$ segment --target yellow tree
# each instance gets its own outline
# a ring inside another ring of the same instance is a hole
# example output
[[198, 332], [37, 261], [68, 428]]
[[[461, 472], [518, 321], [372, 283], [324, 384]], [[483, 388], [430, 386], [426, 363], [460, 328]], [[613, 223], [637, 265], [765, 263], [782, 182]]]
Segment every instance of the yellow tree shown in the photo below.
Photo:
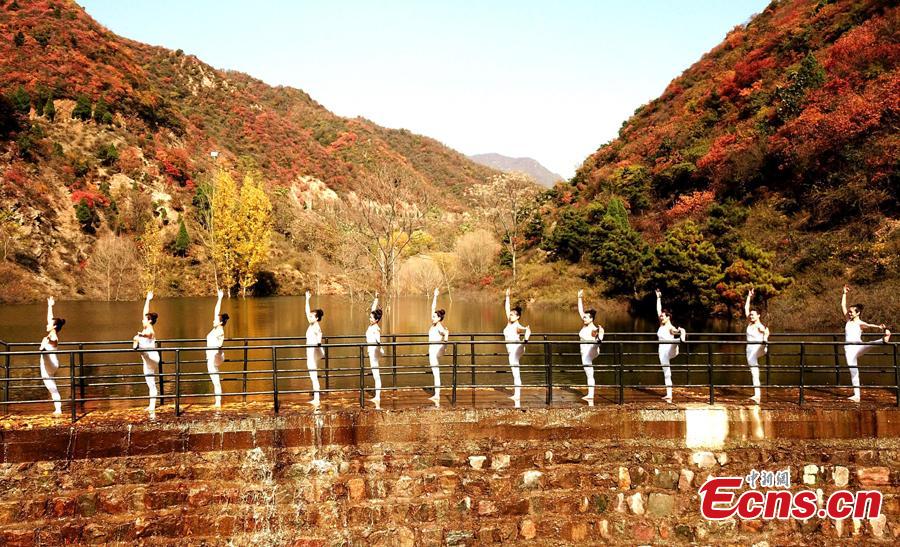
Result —
[[236, 272], [238, 268], [238, 249], [241, 238], [241, 215], [238, 189], [236, 183], [229, 173], [222, 170], [217, 173], [211, 191], [208, 221], [208, 230], [209, 234], [207, 243], [222, 287], [231, 295], [231, 289], [237, 282]]
[[256, 282], [256, 276], [260, 269], [267, 259], [270, 247], [273, 223], [272, 212], [273, 207], [258, 178], [249, 175], [245, 177], [240, 193], [240, 230], [237, 247], [237, 279], [241, 289], [242, 296], [246, 296], [246, 290]]
[[156, 290], [164, 264], [165, 253], [163, 247], [163, 239], [160, 227], [155, 218], [151, 216], [144, 224], [143, 232], [138, 240], [142, 265], [141, 274], [141, 281], [144, 292]]

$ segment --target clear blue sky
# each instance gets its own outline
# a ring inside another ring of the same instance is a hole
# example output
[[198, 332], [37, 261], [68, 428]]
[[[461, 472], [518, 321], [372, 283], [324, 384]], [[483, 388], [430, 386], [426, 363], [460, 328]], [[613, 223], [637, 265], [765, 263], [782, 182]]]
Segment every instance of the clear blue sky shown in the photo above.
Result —
[[132, 39], [190, 53], [218, 68], [240, 70], [270, 83], [301, 88], [332, 111], [343, 116], [363, 116], [385, 126], [403, 128], [435, 138], [466, 154], [492, 152], [533, 158], [568, 178], [588, 154], [615, 136], [622, 122], [640, 105], [659, 95], [670, 81], [720, 41], [728, 31], [768, 5], [764, 0], [498, 1], [313, 1], [159, 0], [126, 3], [119, 0], [79, 0], [89, 14], [116, 33]]

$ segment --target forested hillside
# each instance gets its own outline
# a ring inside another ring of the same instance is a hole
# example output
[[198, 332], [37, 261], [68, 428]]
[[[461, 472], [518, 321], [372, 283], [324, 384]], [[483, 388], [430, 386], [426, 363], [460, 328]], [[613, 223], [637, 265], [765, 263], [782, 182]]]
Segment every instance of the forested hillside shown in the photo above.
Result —
[[646, 305], [651, 289], [659, 287], [677, 309], [722, 314], [737, 312], [747, 289], [753, 286], [777, 322], [788, 327], [797, 315], [805, 322], [834, 322], [841, 283], [847, 282], [873, 294], [861, 295], [885, 321], [897, 315], [900, 268], [900, 131], [900, 11], [895, 2], [880, 0], [799, 0], [773, 2], [745, 25], [734, 28], [721, 43], [673, 80], [660, 97], [640, 107], [622, 126], [617, 137], [586, 159], [572, 181], [555, 187], [545, 208], [552, 220], [543, 243], [551, 258], [583, 264], [610, 295], [624, 295]]
[[[195, 267], [208, 257], [200, 241], [205, 200], [201, 187], [212, 180], [215, 168], [232, 172], [239, 182], [248, 173], [261, 180], [273, 206], [274, 244], [267, 265], [287, 292], [314, 281], [341, 282], [328, 271], [329, 258], [311, 248], [319, 243], [308, 239], [320, 217], [349, 196], [365, 196], [371, 178], [389, 167], [420, 195], [426, 195], [431, 216], [460, 215], [467, 209], [464, 190], [496, 173], [435, 141], [405, 130], [385, 129], [363, 118], [347, 119], [335, 116], [299, 89], [270, 86], [242, 73], [217, 70], [188, 54], [142, 44], [117, 36], [94, 21], [79, 5], [69, 0], [0, 0], [0, 195], [3, 254], [0, 301], [35, 299], [50, 291], [62, 297], [107, 297], [110, 291], [97, 291], [98, 280], [109, 279], [109, 259], [96, 257], [122, 251], [131, 258], [150, 219], [155, 220], [170, 259], [165, 270], [173, 275], [161, 282], [161, 292], [176, 295], [210, 291], [212, 271]], [[139, 288], [130, 283], [121, 296], [134, 297]], [[327, 248], [335, 238], [318, 237]]]

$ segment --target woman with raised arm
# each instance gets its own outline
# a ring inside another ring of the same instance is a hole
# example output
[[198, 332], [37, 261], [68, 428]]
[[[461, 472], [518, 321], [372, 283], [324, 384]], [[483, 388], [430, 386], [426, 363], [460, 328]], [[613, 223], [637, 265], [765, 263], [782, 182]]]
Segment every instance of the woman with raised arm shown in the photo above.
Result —
[[[520, 371], [520, 361], [525, 349], [525, 344], [530, 339], [531, 331], [529, 326], [521, 326], [520, 321], [522, 309], [519, 305], [513, 308], [510, 307], [510, 289], [506, 289], [505, 302], [505, 310], [508, 322], [503, 332], [514, 384], [514, 395], [509, 398], [514, 401], [516, 408], [520, 405], [522, 385]], [[519, 336], [524, 335], [524, 343]]]
[[384, 355], [384, 351], [381, 345], [381, 333], [380, 322], [384, 313], [378, 306], [379, 301], [377, 291], [371, 306], [369, 318], [370, 324], [366, 332], [366, 343], [369, 344], [367, 349], [375, 387], [375, 396], [370, 400], [375, 404], [376, 408], [380, 410], [380, 398], [382, 385], [380, 374], [380, 357]]
[[443, 355], [446, 343], [449, 339], [449, 331], [444, 326], [442, 322], [444, 320], [446, 313], [444, 309], [437, 309], [437, 301], [439, 293], [439, 289], [435, 288], [433, 295], [433, 299], [431, 309], [431, 325], [428, 332], [429, 348], [429, 362], [432, 372], [434, 380], [434, 395], [428, 399], [433, 401], [436, 406], [440, 406], [440, 388], [441, 384], [440, 375], [440, 364], [439, 359]]
[[578, 310], [579, 316], [583, 324], [582, 328], [579, 332], [581, 358], [583, 367], [585, 372], [588, 386], [587, 393], [583, 400], [587, 401], [589, 406], [594, 406], [594, 397], [595, 383], [593, 363], [594, 359], [599, 355], [599, 344], [603, 341], [604, 331], [603, 327], [593, 324], [596, 317], [596, 310], [592, 308], [585, 311], [583, 304], [583, 290], [578, 290]]
[[160, 354], [153, 350], [156, 346], [156, 340], [154, 326], [158, 319], [158, 314], [150, 311], [150, 303], [153, 298], [153, 292], [148, 290], [142, 313], [142, 328], [133, 339], [133, 348], [143, 350], [140, 355], [143, 363], [143, 371], [149, 394], [149, 403], [147, 410], [151, 417], [155, 417], [155, 411], [158, 393], [156, 382], [156, 376], [159, 370]]
[[[667, 342], [677, 340], [684, 341], [686, 337], [686, 333], [685, 329], [676, 327], [671, 323], [671, 311], [662, 307], [661, 296], [661, 291], [656, 288], [656, 307], [660, 326], [657, 332], [658, 340]], [[672, 384], [670, 363], [679, 353], [679, 348], [677, 343], [664, 343], [659, 345], [658, 350], [659, 359], [663, 369], [666, 394], [662, 399], [669, 403], [672, 403]]]
[[224, 360], [224, 352], [222, 348], [225, 339], [224, 328], [230, 318], [227, 313], [221, 314], [221, 306], [224, 293], [223, 289], [217, 289], [217, 300], [214, 311], [214, 316], [212, 325], [212, 329], [208, 334], [206, 340], [208, 349], [206, 351], [208, 371], [214, 388], [215, 398], [215, 408], [221, 408], [222, 398], [222, 389], [219, 372]]
[[[863, 304], [855, 304], [847, 308], [847, 295], [851, 290], [846, 284], [843, 288], [841, 303], [842, 310], [846, 319], [845, 330], [845, 339], [847, 343], [844, 347], [845, 357], [850, 371], [852, 384], [854, 388], [854, 394], [848, 399], [854, 402], [860, 402], [861, 392], [858, 365], [858, 358], [873, 348], [874, 344], [881, 344], [890, 342], [891, 333], [884, 324], [875, 325], [862, 321], [860, 316], [863, 309]], [[863, 328], [875, 328], [880, 329], [885, 333], [880, 341], [864, 343], [862, 339]]]
[[40, 345], [40, 351], [49, 353], [41, 353], [39, 360], [41, 377], [54, 402], [54, 415], [61, 415], [61, 398], [54, 378], [59, 366], [58, 358], [55, 352], [59, 346], [58, 333], [66, 322], [64, 318], [54, 317], [53, 308], [55, 301], [53, 297], [47, 297], [47, 313], [46, 334]]
[[307, 358], [307, 366], [311, 381], [314, 395], [309, 402], [312, 405], [318, 407], [320, 403], [320, 398], [319, 394], [320, 386], [317, 374], [318, 363], [325, 353], [322, 347], [323, 335], [320, 322], [324, 315], [324, 311], [320, 309], [311, 310], [310, 305], [311, 292], [308, 289], [305, 294], [305, 309], [309, 325], [306, 332]]
[[768, 341], [770, 333], [769, 329], [761, 323], [759, 311], [751, 309], [751, 301], [755, 291], [751, 288], [748, 293], [744, 307], [745, 315], [749, 322], [746, 331], [746, 339], [748, 343], [746, 346], [746, 356], [748, 364], [750, 368], [752, 380], [754, 387], [754, 394], [751, 400], [758, 404], [761, 402], [761, 393], [759, 371], [759, 359], [765, 355], [767, 350], [765, 345]]

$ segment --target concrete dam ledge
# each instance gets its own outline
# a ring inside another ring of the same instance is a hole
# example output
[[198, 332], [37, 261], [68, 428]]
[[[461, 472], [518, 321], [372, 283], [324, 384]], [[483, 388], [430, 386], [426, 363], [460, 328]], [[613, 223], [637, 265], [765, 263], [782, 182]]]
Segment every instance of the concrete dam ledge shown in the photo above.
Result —
[[646, 405], [629, 405], [589, 408], [468, 409], [458, 408], [386, 410], [344, 409], [313, 413], [304, 408], [282, 410], [279, 414], [259, 409], [255, 412], [253, 403], [231, 405], [224, 412], [202, 412], [178, 417], [162, 409], [154, 421], [136, 409], [93, 411], [74, 424], [46, 416], [6, 417], [0, 420], [0, 463], [10, 463], [154, 455], [176, 453], [360, 445], [429, 444], [438, 447], [464, 441], [588, 441], [663, 448], [722, 449], [776, 445], [798, 440], [823, 441], [869, 448], [900, 446], [900, 408], [797, 408], [694, 404], [653, 408]]

